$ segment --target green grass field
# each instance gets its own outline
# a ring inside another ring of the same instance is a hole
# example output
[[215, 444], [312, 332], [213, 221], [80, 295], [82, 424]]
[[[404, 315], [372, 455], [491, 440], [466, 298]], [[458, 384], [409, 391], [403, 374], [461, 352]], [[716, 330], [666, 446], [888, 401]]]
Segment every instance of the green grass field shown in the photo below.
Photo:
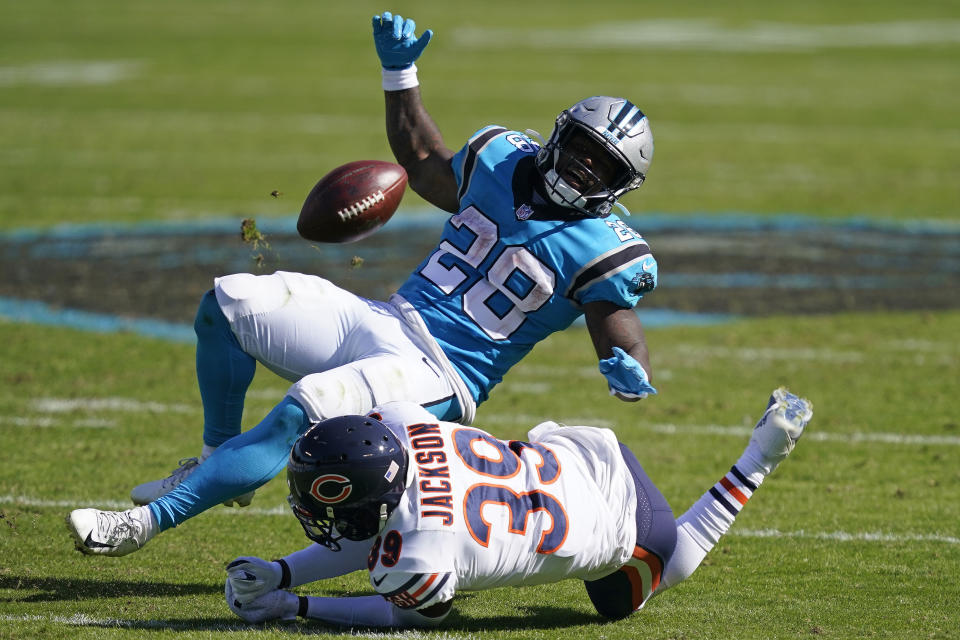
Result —
[[[636, 211], [732, 211], [952, 219], [960, 193], [956, 172], [960, 138], [955, 115], [960, 107], [958, 8], [952, 1], [882, 2], [726, 3], [581, 2], [511, 2], [496, 0], [468, 10], [457, 3], [407, 2], [396, 8], [438, 34], [419, 63], [425, 99], [451, 146], [458, 146], [477, 128], [491, 122], [548, 134], [557, 111], [590, 94], [628, 95], [649, 114], [657, 142], [657, 159], [643, 190], [626, 201]], [[244, 213], [262, 215], [297, 212], [302, 197], [319, 177], [348, 158], [390, 158], [384, 137], [379, 68], [369, 34], [369, 18], [385, 8], [373, 2], [146, 2], [37, 0], [28, 4], [4, 0], [0, 25], [0, 221], [11, 227], [91, 220], [130, 221]], [[654, 40], [634, 23], [654, 20]], [[278, 202], [268, 196], [275, 189], [288, 195]]]
[[[627, 620], [605, 624], [594, 613], [579, 582], [462, 595], [442, 631], [359, 635], [422, 638], [960, 638], [960, 400], [960, 311], [780, 317], [772, 316], [717, 326], [653, 329], [648, 334], [659, 397], [628, 406], [607, 397], [585, 330], [575, 328], [537, 347], [480, 409], [476, 423], [504, 437], [518, 437], [542, 419], [613, 427], [638, 456], [679, 514], [719, 478], [739, 454], [770, 391], [782, 383], [814, 400], [817, 415], [793, 456], [769, 479], [695, 576]], [[420, 1], [392, 7], [437, 33], [419, 65], [425, 100], [452, 147], [488, 122], [549, 133], [556, 111], [589, 94], [625, 94], [645, 108], [657, 136], [657, 158], [645, 187], [627, 199], [637, 224], [643, 213], [741, 213], [957, 223], [960, 167], [960, 9], [952, 2], [663, 3], [641, 2], [496, 2], [474, 6]], [[360, 2], [81, 2], [0, 0], [0, 221], [3, 231], [76, 223], [124, 224], [201, 218], [291, 215], [319, 176], [349, 159], [388, 158], [378, 66], [369, 37], [369, 16], [392, 6]], [[130, 487], [168, 472], [179, 458], [199, 453], [201, 416], [191, 347], [125, 334], [94, 334], [0, 320], [0, 638], [186, 638], [339, 636], [319, 623], [247, 628], [223, 603], [224, 565], [240, 553], [276, 557], [306, 544], [277, 479], [261, 489], [249, 510], [215, 508], [126, 558], [88, 558], [75, 552], [62, 519], [75, 506], [125, 507]], [[261, 370], [247, 404], [247, 423], [253, 424], [282, 396], [287, 384]], [[301, 589], [305, 593], [333, 595], [369, 593], [366, 575], [360, 573]], [[424, 206], [409, 192], [404, 207]]]
[[[816, 417], [791, 458], [758, 491], [727, 536], [690, 580], [653, 601], [643, 612], [619, 623], [605, 624], [593, 613], [580, 582], [463, 595], [443, 634], [396, 634], [415, 637], [525, 638], [586, 637], [629, 638], [956, 637], [960, 552], [960, 436], [953, 393], [957, 376], [959, 314], [762, 319], [707, 329], [667, 329], [650, 332], [660, 365], [660, 396], [637, 407], [606, 398], [582, 330], [572, 330], [538, 347], [484, 407], [479, 422], [504, 437], [519, 437], [545, 415], [573, 424], [611, 425], [637, 454], [677, 511], [683, 511], [724, 473], [739, 454], [770, 389], [784, 383], [816, 400]], [[132, 557], [88, 558], [74, 552], [62, 520], [72, 506], [123, 506], [132, 483], [163, 474], [177, 457], [195, 453], [200, 415], [188, 347], [125, 336], [105, 336], [0, 323], [0, 334], [8, 356], [0, 364], [3, 467], [0, 471], [0, 552], [4, 560], [0, 580], [0, 633], [4, 637], [157, 637], [221, 637], [242, 627], [222, 602], [223, 565], [238, 554], [281, 555], [306, 545], [298, 524], [286, 511], [282, 478], [269, 483], [246, 511], [217, 508], [160, 537]], [[287, 385], [261, 371], [248, 407], [250, 415], [262, 416]], [[300, 589], [306, 593], [335, 595], [363, 593], [369, 588], [365, 572]], [[271, 626], [258, 637], [283, 637], [291, 627]], [[321, 635], [328, 631], [314, 622], [300, 630]]]

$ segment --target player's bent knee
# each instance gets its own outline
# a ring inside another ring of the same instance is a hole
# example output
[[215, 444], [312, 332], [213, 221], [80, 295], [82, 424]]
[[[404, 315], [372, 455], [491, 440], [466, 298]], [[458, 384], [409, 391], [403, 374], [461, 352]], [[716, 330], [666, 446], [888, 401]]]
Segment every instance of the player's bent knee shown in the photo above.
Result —
[[303, 434], [310, 426], [310, 422], [302, 406], [295, 400], [287, 396], [283, 400], [274, 410], [274, 418], [271, 422], [271, 428], [279, 435], [286, 438], [296, 438]]
[[309, 419], [315, 422], [338, 416], [354, 414], [359, 415], [365, 413], [375, 405], [375, 397], [366, 379], [361, 371], [348, 365], [329, 371], [305, 376], [291, 386], [287, 393], [288, 398], [297, 401]]
[[216, 301], [229, 323], [233, 324], [242, 318], [271, 313], [290, 303], [293, 293], [287, 285], [280, 271], [269, 275], [256, 275], [245, 273], [233, 274], [215, 279], [214, 291]]
[[204, 294], [198, 307], [194, 323], [194, 328], [195, 332], [199, 338], [220, 335], [225, 331], [230, 335], [230, 329], [229, 324], [218, 303], [213, 288]]
[[631, 581], [625, 572], [619, 570], [609, 575], [594, 581], [584, 581], [588, 596], [599, 614], [609, 619], [619, 619], [629, 616], [635, 609], [633, 598]]

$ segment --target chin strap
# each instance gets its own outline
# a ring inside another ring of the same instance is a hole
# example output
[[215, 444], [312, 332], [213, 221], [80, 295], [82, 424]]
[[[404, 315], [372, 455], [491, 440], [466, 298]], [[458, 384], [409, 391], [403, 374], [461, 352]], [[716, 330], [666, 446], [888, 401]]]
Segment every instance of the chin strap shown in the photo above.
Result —
[[[557, 189], [556, 181], [551, 188], [548, 184], [548, 197], [552, 191], [560, 193], [564, 203], [557, 202], [551, 195], [550, 200], [556, 204], [573, 209], [579, 213], [593, 217], [604, 217], [606, 213], [599, 216], [595, 214], [580, 209], [573, 205], [574, 201], [567, 200], [567, 194], [563, 194], [562, 191]], [[529, 128], [524, 130], [525, 134], [539, 142], [541, 146], [546, 149], [547, 143], [541, 134], [535, 130]], [[630, 211], [618, 201], [614, 201], [613, 205], [618, 207], [626, 216], [631, 216]], [[579, 198], [585, 200], [577, 191]]]

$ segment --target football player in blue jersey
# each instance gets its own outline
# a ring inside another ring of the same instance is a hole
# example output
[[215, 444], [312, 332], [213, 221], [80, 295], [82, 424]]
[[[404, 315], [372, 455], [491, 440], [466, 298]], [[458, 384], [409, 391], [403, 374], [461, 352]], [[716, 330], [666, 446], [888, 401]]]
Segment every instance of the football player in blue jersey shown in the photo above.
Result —
[[[411, 187], [427, 201], [450, 213], [439, 243], [388, 302], [365, 300], [317, 276], [283, 272], [262, 276], [235, 274], [220, 278], [202, 300], [195, 321], [197, 339], [196, 366], [204, 413], [203, 446], [199, 457], [185, 459], [169, 477], [134, 487], [130, 497], [139, 507], [118, 513], [85, 508], [71, 512], [67, 521], [81, 552], [121, 556], [141, 548], [148, 539], [219, 503], [248, 505], [255, 490], [282, 470], [292, 443], [310, 426], [309, 414], [327, 417], [363, 413], [382, 403], [402, 400], [416, 402], [441, 419], [470, 425], [477, 407], [508, 370], [542, 340], [583, 316], [611, 394], [631, 402], [657, 392], [650, 382], [650, 366], [643, 329], [632, 308], [657, 285], [657, 264], [646, 241], [614, 213], [619, 197], [643, 184], [654, 152], [649, 121], [639, 108], [624, 98], [596, 96], [581, 100], [558, 115], [550, 139], [540, 144], [526, 133], [492, 125], [479, 129], [457, 153], [448, 148], [422, 102], [415, 63], [433, 36], [429, 30], [416, 37], [414, 21], [386, 13], [373, 18], [373, 39], [382, 67], [388, 141], [398, 162], [406, 169]], [[294, 383], [285, 398], [256, 426], [242, 433], [241, 422], [244, 398], [258, 362]]]

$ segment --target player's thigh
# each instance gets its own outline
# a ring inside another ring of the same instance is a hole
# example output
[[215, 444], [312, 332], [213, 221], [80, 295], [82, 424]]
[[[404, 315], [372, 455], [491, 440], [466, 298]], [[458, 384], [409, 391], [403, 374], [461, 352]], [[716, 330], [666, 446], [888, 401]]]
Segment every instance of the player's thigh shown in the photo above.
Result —
[[376, 352], [379, 339], [360, 342], [348, 338], [371, 314], [370, 302], [322, 278], [296, 273], [278, 272], [270, 275], [236, 274], [217, 279], [215, 290], [217, 300], [243, 349], [277, 374], [290, 380], [296, 380], [306, 375], [338, 367], [354, 359]]
[[308, 375], [296, 382], [287, 393], [302, 404], [313, 421], [341, 415], [365, 413], [375, 406], [394, 401], [408, 401], [423, 405], [432, 404], [443, 398], [453, 397], [454, 392], [448, 380], [419, 353], [410, 353], [403, 356], [390, 354], [364, 358], [325, 372]]

